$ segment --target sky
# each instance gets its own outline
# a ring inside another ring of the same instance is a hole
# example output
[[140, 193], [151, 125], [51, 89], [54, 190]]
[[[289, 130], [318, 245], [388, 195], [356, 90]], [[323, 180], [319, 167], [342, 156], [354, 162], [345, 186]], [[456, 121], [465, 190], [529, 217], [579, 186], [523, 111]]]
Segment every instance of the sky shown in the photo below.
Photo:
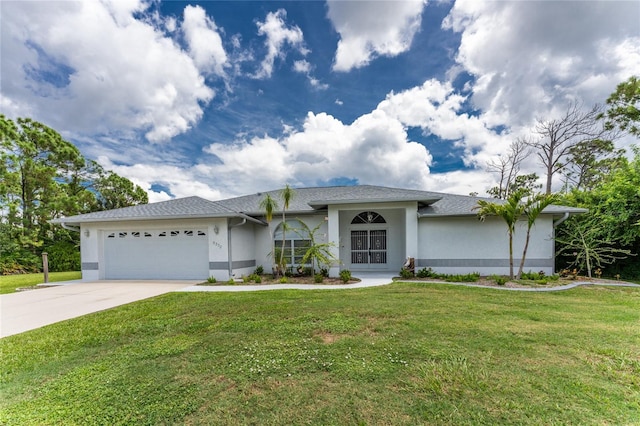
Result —
[[[476, 192], [483, 196], [497, 179], [484, 167], [506, 153], [512, 140], [532, 134], [536, 120], [557, 118], [575, 101], [587, 107], [604, 102], [620, 82], [640, 73], [640, 1], [590, 1], [192, 1], [101, 0], [65, 1], [0, 0], [0, 113], [11, 118], [30, 117], [53, 128], [81, 149], [82, 154], [145, 188], [151, 202], [194, 195], [213, 200], [281, 188], [286, 184], [296, 187], [366, 184], [464, 194]], [[545, 175], [533, 155], [522, 170]]]

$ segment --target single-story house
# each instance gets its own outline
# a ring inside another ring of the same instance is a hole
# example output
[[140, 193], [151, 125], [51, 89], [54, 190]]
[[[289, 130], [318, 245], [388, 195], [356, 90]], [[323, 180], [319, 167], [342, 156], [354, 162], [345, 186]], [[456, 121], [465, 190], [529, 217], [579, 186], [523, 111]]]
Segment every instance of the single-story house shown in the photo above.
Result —
[[[483, 222], [478, 220], [476, 208], [478, 197], [365, 185], [355, 186], [297, 188], [286, 214], [284, 251], [289, 265], [298, 265], [309, 242], [309, 236], [300, 231], [302, 221], [310, 230], [318, 226], [315, 242], [330, 242], [333, 256], [340, 260], [329, 267], [330, 276], [337, 276], [342, 268], [353, 272], [378, 271], [397, 273], [408, 258], [414, 258], [416, 270], [427, 266], [441, 273], [509, 274], [509, 260], [507, 227], [499, 217], [489, 217]], [[56, 219], [52, 222], [80, 232], [83, 281], [111, 279], [203, 279], [214, 277], [220, 281], [251, 274], [258, 265], [271, 272], [273, 263], [271, 255], [274, 246], [282, 247], [282, 212], [277, 210], [269, 224], [259, 204], [268, 193], [282, 205], [279, 190], [211, 202], [196, 196]], [[572, 214], [585, 213], [584, 209], [553, 205], [544, 210], [533, 227], [524, 270], [543, 271], [547, 274], [554, 274], [554, 231], [556, 226]], [[515, 265], [519, 264], [526, 233], [525, 218], [515, 232], [514, 249]]]

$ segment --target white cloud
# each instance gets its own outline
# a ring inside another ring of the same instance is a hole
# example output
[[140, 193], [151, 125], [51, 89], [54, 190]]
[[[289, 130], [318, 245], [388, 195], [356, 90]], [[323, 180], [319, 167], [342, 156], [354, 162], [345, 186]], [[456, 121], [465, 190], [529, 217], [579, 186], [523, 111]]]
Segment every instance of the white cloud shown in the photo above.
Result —
[[262, 36], [266, 36], [265, 45], [267, 49], [267, 53], [258, 71], [255, 75], [256, 78], [267, 78], [271, 76], [276, 58], [283, 58], [285, 55], [284, 49], [287, 44], [294, 48], [303, 55], [306, 55], [309, 51], [305, 48], [302, 30], [297, 26], [287, 27], [285, 22], [286, 16], [286, 11], [282, 8], [277, 11], [268, 13], [264, 22], [257, 22], [258, 30], [258, 34]]
[[227, 56], [222, 44], [222, 40], [218, 32], [218, 28], [213, 20], [206, 16], [206, 12], [202, 7], [187, 5], [184, 10], [184, 19], [182, 25], [182, 29], [189, 47], [189, 52], [199, 70], [206, 72], [212, 72], [220, 76], [224, 76], [224, 67], [227, 63]]
[[134, 17], [133, 13], [144, 13], [146, 2], [132, 1], [79, 2], [2, 2], [2, 94], [18, 112], [29, 111], [31, 116], [56, 128], [87, 134], [113, 134], [114, 130], [122, 137], [127, 138], [134, 132], [143, 131], [149, 141], [160, 142], [186, 131], [203, 117], [202, 105], [208, 103], [214, 96], [213, 90], [207, 87], [193, 60], [159, 29]]
[[321, 81], [314, 77], [311, 72], [313, 67], [308, 61], [304, 60], [299, 60], [294, 62], [293, 71], [300, 73], [305, 74], [311, 86], [319, 90], [325, 90], [329, 88], [328, 84], [321, 83]]
[[546, 117], [565, 110], [569, 100], [579, 99], [588, 105], [603, 102], [619, 83], [640, 70], [640, 33], [638, 22], [640, 2], [577, 2], [555, 1], [538, 2], [504, 1], [457, 1], [442, 26], [462, 34], [457, 57], [458, 65], [477, 78], [472, 88], [474, 105], [483, 111], [488, 121], [495, 124], [530, 125], [536, 117]]
[[426, 1], [418, 0], [397, 2], [393, 1], [352, 1], [330, 0], [328, 4], [328, 15], [340, 37], [333, 67], [334, 71], [348, 71], [365, 66], [373, 59], [378, 56], [395, 56], [409, 49], [414, 36], [420, 28], [421, 16]]
[[[157, 164], [116, 165], [110, 159], [105, 156], [100, 156], [97, 161], [106, 169], [111, 170], [120, 175], [126, 177], [134, 183], [148, 192], [150, 202], [164, 201], [174, 197], [178, 198], [196, 195], [211, 200], [216, 200], [222, 198], [222, 193], [218, 190], [211, 188], [207, 183], [203, 182], [197, 168], [193, 167], [182, 168], [182, 167]], [[155, 191], [151, 188], [155, 185], [160, 185], [169, 189], [170, 194], [164, 191]]]

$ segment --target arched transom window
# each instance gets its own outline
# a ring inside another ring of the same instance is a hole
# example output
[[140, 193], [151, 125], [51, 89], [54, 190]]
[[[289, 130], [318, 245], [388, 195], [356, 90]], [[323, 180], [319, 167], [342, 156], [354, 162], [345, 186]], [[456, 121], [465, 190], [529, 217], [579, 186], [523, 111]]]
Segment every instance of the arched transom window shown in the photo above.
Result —
[[377, 224], [386, 223], [386, 220], [379, 214], [375, 212], [371, 211], [367, 211], [359, 214], [352, 220], [351, 224]]

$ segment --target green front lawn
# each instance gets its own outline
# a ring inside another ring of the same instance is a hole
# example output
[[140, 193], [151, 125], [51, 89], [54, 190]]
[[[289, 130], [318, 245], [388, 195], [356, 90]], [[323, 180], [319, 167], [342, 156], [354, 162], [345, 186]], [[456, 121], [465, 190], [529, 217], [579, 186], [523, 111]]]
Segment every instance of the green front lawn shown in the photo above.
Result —
[[640, 289], [590, 287], [555, 293], [524, 293], [443, 285], [413, 283], [358, 290], [320, 291], [270, 291], [250, 293], [173, 293], [1, 339], [0, 424], [109, 424], [450, 424], [454, 425], [499, 424], [639, 424], [640, 408]]
[[[34, 274], [0, 275], [0, 294], [12, 293], [16, 291], [16, 288], [21, 288], [33, 286], [44, 283], [44, 273], [36, 273]], [[49, 282], [57, 282], [81, 279], [81, 272], [77, 271], [78, 272], [49, 272]]]

